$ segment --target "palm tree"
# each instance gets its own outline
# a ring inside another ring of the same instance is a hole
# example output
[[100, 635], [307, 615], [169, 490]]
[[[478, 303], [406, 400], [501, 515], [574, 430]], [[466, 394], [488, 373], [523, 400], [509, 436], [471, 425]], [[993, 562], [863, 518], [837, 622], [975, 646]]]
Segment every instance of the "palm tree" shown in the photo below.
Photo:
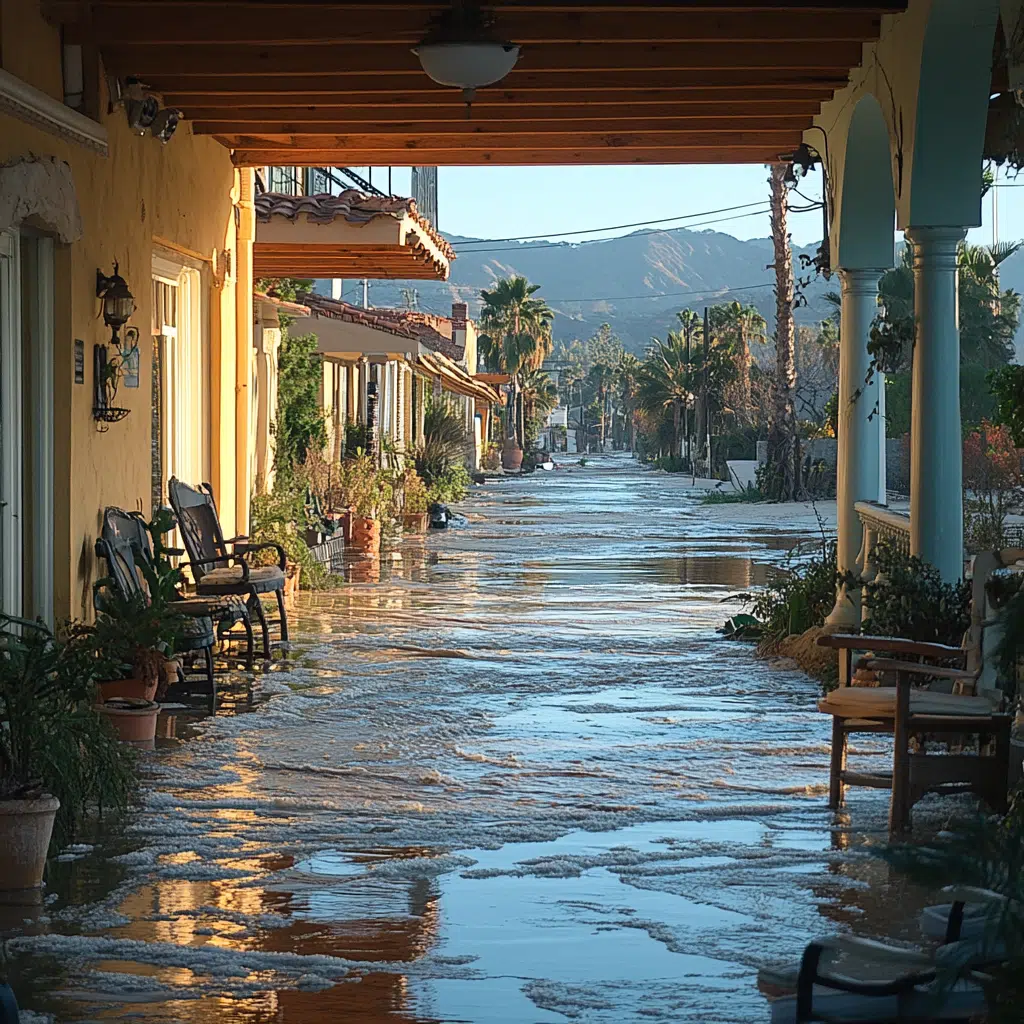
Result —
[[680, 456], [680, 440], [681, 412], [689, 403], [692, 397], [691, 384], [692, 369], [688, 357], [686, 340], [682, 332], [670, 332], [666, 341], [654, 340], [641, 367], [637, 392], [640, 406], [647, 412], [659, 415], [671, 408], [673, 428], [673, 456]]
[[533, 297], [541, 285], [531, 285], [525, 277], [514, 276], [499, 280], [493, 289], [480, 291], [482, 299], [481, 324], [483, 331], [478, 340], [479, 351], [490, 371], [511, 374], [513, 386], [513, 407], [511, 411], [510, 436], [522, 448], [525, 439], [523, 403], [520, 394], [522, 373], [528, 368], [539, 369], [552, 347], [551, 332], [553, 313], [545, 301]]
[[799, 489], [799, 447], [795, 407], [796, 371], [794, 349], [794, 320], [793, 316], [794, 286], [793, 264], [788, 229], [788, 194], [785, 180], [786, 164], [774, 164], [771, 169], [771, 220], [774, 256], [776, 307], [776, 375], [773, 417], [768, 439], [767, 466], [769, 473], [769, 494], [779, 500], [796, 500]]
[[767, 323], [757, 307], [750, 305], [745, 306], [737, 300], [722, 308], [721, 327], [734, 336], [736, 361], [739, 374], [738, 418], [744, 423], [749, 423], [751, 419], [751, 362], [750, 342], [754, 340], [764, 342], [766, 337]]
[[607, 402], [614, 383], [614, 370], [612, 366], [602, 362], [596, 362], [591, 367], [587, 377], [588, 383], [593, 387], [595, 396], [599, 409], [599, 425], [601, 450], [604, 449], [607, 419]]
[[624, 353], [620, 359], [616, 372], [616, 382], [618, 389], [618, 397], [628, 421], [629, 435], [628, 443], [631, 452], [635, 447], [635, 409], [642, 366], [639, 359], [633, 353]]
[[535, 418], [539, 420], [547, 416], [558, 404], [558, 390], [554, 381], [545, 371], [530, 367], [523, 371], [521, 378], [521, 396], [524, 409], [524, 417], [527, 422]]

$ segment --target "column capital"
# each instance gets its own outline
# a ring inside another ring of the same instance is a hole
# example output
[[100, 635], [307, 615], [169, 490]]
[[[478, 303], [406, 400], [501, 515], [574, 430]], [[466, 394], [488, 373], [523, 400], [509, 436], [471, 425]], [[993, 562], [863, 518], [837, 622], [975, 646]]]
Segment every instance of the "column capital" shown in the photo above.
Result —
[[966, 238], [967, 227], [929, 227], [908, 227], [904, 232], [905, 237], [912, 247], [914, 269], [923, 269], [930, 267], [945, 269], [955, 268], [959, 244]]
[[840, 279], [842, 293], [873, 296], [877, 294], [881, 276], [885, 273], [885, 269], [844, 268], [837, 268], [837, 273]]

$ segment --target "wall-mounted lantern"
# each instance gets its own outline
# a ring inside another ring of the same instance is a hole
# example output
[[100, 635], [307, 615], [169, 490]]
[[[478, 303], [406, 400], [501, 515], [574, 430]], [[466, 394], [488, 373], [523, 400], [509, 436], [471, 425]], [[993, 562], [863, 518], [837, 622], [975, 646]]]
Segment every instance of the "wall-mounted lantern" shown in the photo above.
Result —
[[[134, 298], [125, 280], [120, 276], [118, 264], [115, 260], [112, 275], [108, 276], [97, 270], [96, 296], [102, 300], [102, 312], [104, 323], [111, 331], [111, 343], [116, 353], [111, 357], [106, 344], [94, 344], [94, 399], [93, 416], [99, 423], [108, 424], [123, 419], [131, 410], [114, 405], [120, 381], [125, 373], [125, 365], [136, 358], [139, 334], [137, 328], [125, 326], [136, 308]], [[123, 341], [120, 331], [124, 331]]]

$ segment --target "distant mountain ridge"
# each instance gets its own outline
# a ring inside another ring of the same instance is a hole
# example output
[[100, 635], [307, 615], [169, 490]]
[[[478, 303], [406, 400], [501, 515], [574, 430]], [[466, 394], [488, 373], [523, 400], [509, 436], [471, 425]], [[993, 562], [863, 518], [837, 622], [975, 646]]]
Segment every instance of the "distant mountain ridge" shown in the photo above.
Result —
[[[774, 315], [771, 239], [740, 240], [718, 231], [679, 228], [662, 231], [640, 231], [613, 239], [579, 244], [550, 242], [489, 242], [449, 235], [458, 253], [448, 282], [372, 281], [370, 287], [371, 306], [405, 306], [413, 289], [421, 309], [446, 316], [452, 301], [467, 301], [472, 318], [480, 312], [480, 292], [502, 277], [520, 273], [536, 284], [555, 312], [554, 336], [558, 340], [590, 337], [604, 321], [610, 324], [629, 350], [642, 351], [654, 336], [660, 337], [677, 325], [675, 314], [679, 310], [735, 300], [755, 304], [770, 322]], [[822, 296], [838, 284], [818, 277], [805, 289], [806, 304], [795, 310], [798, 323], [817, 323], [831, 311]], [[361, 303], [361, 282], [345, 281], [345, 299]], [[816, 245], [795, 251], [797, 278], [801, 277], [799, 253], [813, 254]]]

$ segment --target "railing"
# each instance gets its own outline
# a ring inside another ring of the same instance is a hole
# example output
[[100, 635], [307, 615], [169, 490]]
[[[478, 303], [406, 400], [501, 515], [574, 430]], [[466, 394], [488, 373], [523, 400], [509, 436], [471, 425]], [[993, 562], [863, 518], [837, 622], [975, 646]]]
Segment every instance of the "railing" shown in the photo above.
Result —
[[885, 541], [897, 551], [906, 555], [910, 555], [910, 515], [894, 511], [875, 502], [862, 501], [855, 503], [855, 509], [863, 528], [863, 541], [857, 564], [859, 575], [867, 581], [873, 580], [877, 573], [874, 563], [874, 551], [880, 541]]

